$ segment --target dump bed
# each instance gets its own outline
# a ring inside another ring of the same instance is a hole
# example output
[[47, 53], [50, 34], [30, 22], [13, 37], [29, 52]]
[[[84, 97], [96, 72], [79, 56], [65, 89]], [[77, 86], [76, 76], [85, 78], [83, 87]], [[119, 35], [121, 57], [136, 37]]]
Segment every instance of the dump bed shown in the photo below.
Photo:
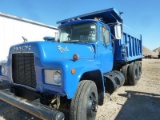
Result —
[[143, 58], [142, 57], [142, 37], [141, 35], [137, 36], [138, 35], [132, 35], [132, 33], [129, 34], [125, 32], [123, 32], [123, 38], [120, 40], [116, 40], [114, 41], [115, 53], [114, 58], [115, 62], [120, 62], [124, 63], [139, 59]]
[[109, 8], [111, 9], [107, 9], [98, 11], [85, 14], [77, 16], [70, 18], [60, 21], [57, 22], [57, 24], [64, 24], [68, 22], [68, 21], [72, 21], [73, 19], [75, 20], [82, 19], [80, 20], [85, 19], [94, 19], [94, 17], [101, 18], [102, 18], [103, 22], [107, 24], [112, 23], [120, 22], [121, 23], [123, 22], [122, 19], [119, 14], [114, 8]]

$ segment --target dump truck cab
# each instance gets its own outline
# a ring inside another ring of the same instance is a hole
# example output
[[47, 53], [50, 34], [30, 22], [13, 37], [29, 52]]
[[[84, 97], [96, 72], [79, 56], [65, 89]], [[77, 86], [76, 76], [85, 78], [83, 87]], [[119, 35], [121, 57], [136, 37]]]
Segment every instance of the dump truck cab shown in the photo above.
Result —
[[[112, 71], [111, 70], [113, 66], [113, 56], [112, 41], [110, 35], [110, 28], [104, 24], [99, 21], [95, 20], [79, 20], [77, 21], [63, 25], [59, 27], [59, 39], [61, 43], [66, 43], [84, 45], [89, 46], [91, 50], [93, 55], [92, 60], [102, 63], [104, 64], [100, 64], [99, 68], [102, 73], [104, 73], [110, 71]], [[79, 61], [81, 58], [81, 57], [78, 53], [74, 53], [79, 57]], [[86, 51], [82, 50], [80, 50], [84, 53]], [[104, 67], [104, 66], [108, 66], [109, 67]], [[78, 48], [76, 49], [80, 49], [82, 48]], [[104, 65], [105, 63], [107, 65]], [[105, 58], [107, 57], [108, 59]], [[69, 31], [71, 32], [68, 32]]]
[[105, 73], [111, 71], [113, 67], [114, 59], [114, 46], [113, 42], [116, 40], [120, 40], [122, 37], [122, 20], [121, 18], [116, 11], [117, 10], [112, 9], [108, 9], [106, 10], [97, 12], [74, 17], [72, 18], [66, 19], [62, 21], [57, 22], [59, 25], [60, 23], [59, 30], [59, 42], [65, 43], [84, 44], [92, 46], [91, 50], [92, 49], [94, 53], [94, 60], [96, 60], [100, 62], [100, 69], [102, 73]]

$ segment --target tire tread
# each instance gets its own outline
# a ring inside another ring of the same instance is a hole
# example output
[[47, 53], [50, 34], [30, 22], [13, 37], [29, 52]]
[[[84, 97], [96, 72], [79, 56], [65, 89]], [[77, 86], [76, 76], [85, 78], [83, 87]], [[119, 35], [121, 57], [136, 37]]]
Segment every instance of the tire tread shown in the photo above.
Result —
[[70, 120], [81, 120], [82, 116], [81, 115], [82, 110], [83, 100], [82, 100], [85, 95], [87, 95], [84, 93], [87, 93], [88, 87], [92, 85], [93, 85], [96, 87], [95, 83], [94, 85], [93, 83], [93, 81], [87, 80], [82, 80], [79, 84], [78, 88], [75, 95], [72, 100], [70, 108]]

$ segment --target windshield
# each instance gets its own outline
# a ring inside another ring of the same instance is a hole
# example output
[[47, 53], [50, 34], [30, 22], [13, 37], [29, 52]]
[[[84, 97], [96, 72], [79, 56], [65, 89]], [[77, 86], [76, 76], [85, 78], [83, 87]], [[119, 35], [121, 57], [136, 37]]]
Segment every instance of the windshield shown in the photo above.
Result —
[[59, 38], [60, 42], [95, 42], [96, 40], [96, 25], [93, 23], [84, 23], [86, 24], [82, 23], [84, 24], [77, 24], [69, 26], [61, 27], [59, 31], [60, 35], [59, 33]]

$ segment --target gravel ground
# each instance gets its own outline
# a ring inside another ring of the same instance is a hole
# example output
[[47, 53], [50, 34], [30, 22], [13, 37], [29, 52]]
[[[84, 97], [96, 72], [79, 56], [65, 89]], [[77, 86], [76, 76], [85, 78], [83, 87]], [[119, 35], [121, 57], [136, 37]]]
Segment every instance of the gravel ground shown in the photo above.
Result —
[[[119, 89], [110, 96], [106, 94], [104, 106], [99, 106], [97, 115], [96, 120], [160, 120], [160, 59], [144, 59], [143, 62], [143, 71], [142, 76], [140, 80], [136, 86], [124, 86]], [[12, 106], [4, 102], [0, 101], [0, 120], [39, 120], [39, 119], [31, 115]]]

